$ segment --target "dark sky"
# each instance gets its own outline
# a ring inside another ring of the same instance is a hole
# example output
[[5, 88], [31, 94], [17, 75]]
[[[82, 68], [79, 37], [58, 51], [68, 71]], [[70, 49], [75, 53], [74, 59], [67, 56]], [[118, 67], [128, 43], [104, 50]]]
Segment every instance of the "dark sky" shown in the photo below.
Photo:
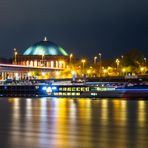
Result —
[[147, 53], [148, 45], [148, 0], [0, 0], [0, 56], [11, 57], [12, 55], [12, 50], [15, 46], [21, 53], [27, 48], [34, 43], [41, 40], [46, 36], [47, 36], [49, 40], [56, 43], [60, 45], [64, 48], [70, 53], [72, 52], [78, 56], [88, 57], [92, 57], [96, 55], [101, 52], [104, 58], [116, 57], [127, 51], [132, 48], [136, 48], [140, 50], [148, 57], [148, 51]]

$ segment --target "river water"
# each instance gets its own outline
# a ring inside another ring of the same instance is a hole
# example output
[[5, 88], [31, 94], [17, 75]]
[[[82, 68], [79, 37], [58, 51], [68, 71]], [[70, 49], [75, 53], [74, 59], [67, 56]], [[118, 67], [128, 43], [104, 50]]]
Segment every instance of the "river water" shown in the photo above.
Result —
[[137, 100], [115, 99], [98, 99], [94, 100], [90, 99], [71, 99], [43, 98], [0, 98], [0, 147], [5, 148], [46, 148], [104, 148], [146, 148], [148, 145], [148, 101], [144, 100]]

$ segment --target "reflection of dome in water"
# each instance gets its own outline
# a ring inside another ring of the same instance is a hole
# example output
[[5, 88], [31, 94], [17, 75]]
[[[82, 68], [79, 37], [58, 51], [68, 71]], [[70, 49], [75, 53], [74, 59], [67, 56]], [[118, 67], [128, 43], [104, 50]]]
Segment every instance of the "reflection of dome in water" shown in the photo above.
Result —
[[62, 55], [66, 56], [68, 55], [66, 51], [61, 47], [52, 42], [48, 41], [46, 37], [45, 38], [43, 41], [38, 42], [30, 47], [25, 51], [23, 55]]

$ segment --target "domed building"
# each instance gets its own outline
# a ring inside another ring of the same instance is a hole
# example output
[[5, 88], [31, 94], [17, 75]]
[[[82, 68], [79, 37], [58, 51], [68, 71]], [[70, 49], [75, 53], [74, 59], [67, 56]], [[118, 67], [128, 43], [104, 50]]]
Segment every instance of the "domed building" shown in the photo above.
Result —
[[13, 63], [21, 65], [37, 67], [41, 67], [58, 68], [65, 68], [66, 66], [67, 61], [68, 63], [69, 58], [68, 54], [63, 48], [52, 42], [48, 41], [46, 37], [45, 37], [43, 41], [38, 42], [31, 46], [27, 49], [26, 49], [22, 55], [18, 54], [14, 54], [14, 59]]

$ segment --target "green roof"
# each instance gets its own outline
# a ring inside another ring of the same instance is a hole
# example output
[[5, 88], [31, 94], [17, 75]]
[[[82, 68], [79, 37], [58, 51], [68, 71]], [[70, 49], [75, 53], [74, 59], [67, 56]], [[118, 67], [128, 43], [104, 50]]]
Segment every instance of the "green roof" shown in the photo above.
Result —
[[48, 41], [46, 39], [43, 41], [38, 42], [27, 49], [23, 54], [24, 55], [62, 55], [67, 56], [68, 54], [65, 50], [65, 49], [59, 46], [52, 42]]

